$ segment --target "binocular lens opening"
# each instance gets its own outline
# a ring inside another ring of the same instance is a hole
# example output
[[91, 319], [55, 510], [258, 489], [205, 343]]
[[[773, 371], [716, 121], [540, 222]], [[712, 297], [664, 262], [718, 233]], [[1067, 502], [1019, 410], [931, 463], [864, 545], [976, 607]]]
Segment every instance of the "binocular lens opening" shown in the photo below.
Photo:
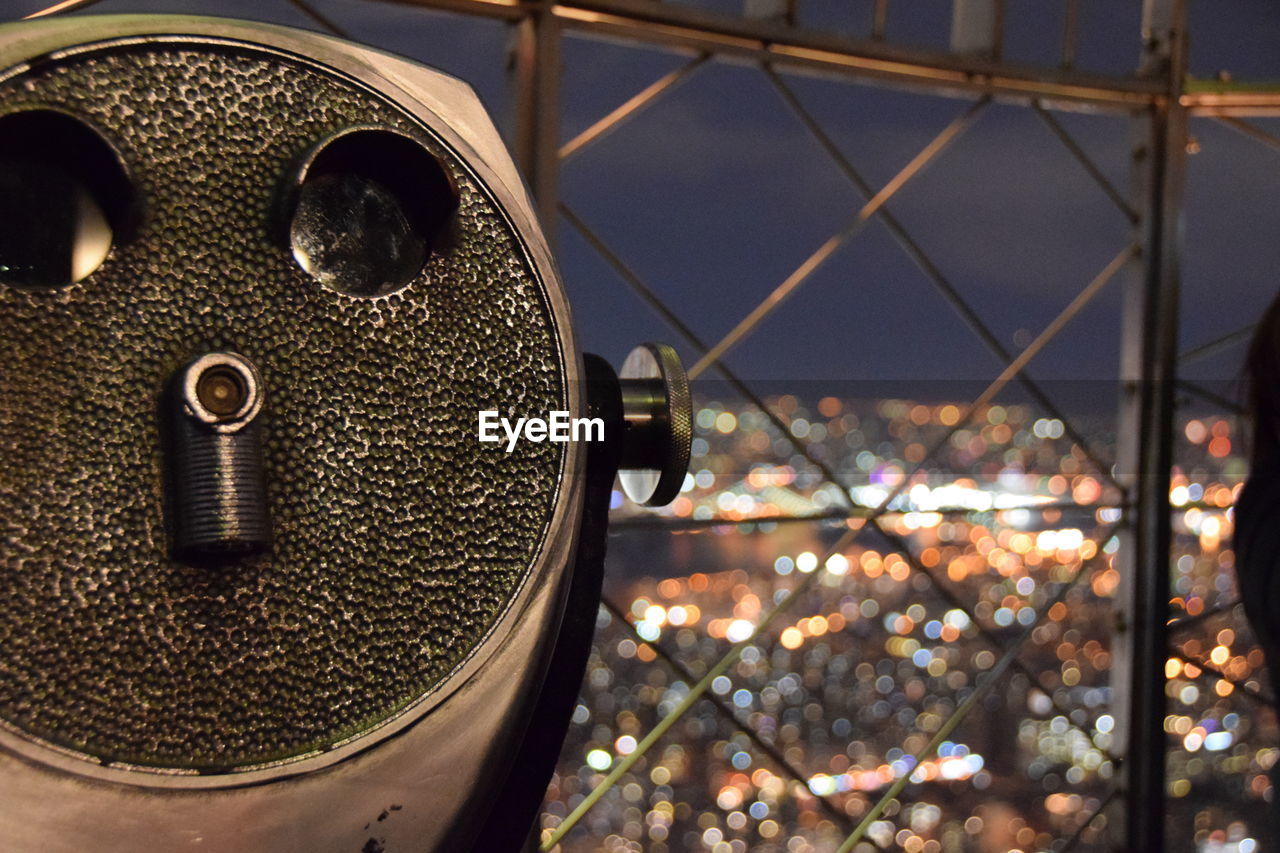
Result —
[[442, 165], [420, 143], [392, 131], [377, 129], [356, 129], [325, 140], [306, 159], [295, 180], [288, 238], [293, 257], [300, 267], [325, 287], [351, 296], [378, 297], [399, 290], [420, 274], [433, 249], [437, 247], [458, 205], [458, 193]]
[[85, 280], [104, 263], [114, 244], [124, 236], [134, 205], [134, 190], [115, 151], [105, 139], [82, 121], [52, 110], [31, 110], [0, 117], [0, 284], [35, 290], [52, 290]]

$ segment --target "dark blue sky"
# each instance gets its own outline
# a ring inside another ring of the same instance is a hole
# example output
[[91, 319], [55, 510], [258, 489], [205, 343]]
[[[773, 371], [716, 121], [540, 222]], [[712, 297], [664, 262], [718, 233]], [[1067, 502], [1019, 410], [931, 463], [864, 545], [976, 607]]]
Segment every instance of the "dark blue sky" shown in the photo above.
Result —
[[[718, 339], [863, 203], [758, 71], [743, 65], [710, 64], [664, 100], [565, 166], [562, 195], [705, 339]], [[1039, 331], [1130, 238], [1127, 221], [1029, 109], [996, 103], [967, 133], [889, 203], [891, 209], [1009, 348]], [[981, 346], [879, 223], [872, 223], [727, 359], [746, 377], [777, 380], [984, 379], [999, 371], [998, 362]], [[1203, 118], [1192, 123], [1200, 151], [1188, 160], [1182, 336], [1184, 349], [1248, 323], [1280, 287], [1280, 154]], [[507, 34], [504, 24], [361, 0], [322, 0], [316, 6], [361, 40], [444, 69], [471, 83], [505, 129], [510, 112], [505, 73]], [[860, 171], [878, 187], [967, 106], [960, 100], [813, 78], [790, 77], [795, 89]], [[637, 340], [666, 339], [694, 355], [563, 222], [560, 258], [583, 345], [618, 361]], [[1266, 0], [1193, 0], [1192, 72], [1203, 77], [1228, 68], [1237, 79], [1280, 79], [1280, 6]], [[566, 40], [563, 127], [565, 140], [684, 59], [659, 51], [574, 37]], [[1114, 378], [1120, 326], [1120, 281], [1116, 280], [1032, 365], [1035, 374], [1054, 379]], [[1122, 72], [1138, 62], [1140, 1], [1084, 0], [1079, 64], [1094, 71]], [[1070, 113], [1059, 117], [1118, 187], [1126, 188], [1133, 123], [1125, 116]], [[1019, 61], [1053, 64], [1060, 32], [1056, 4], [1009, 4], [1006, 54]], [[889, 36], [906, 43], [945, 47], [950, 4], [891, 4]], [[865, 36], [871, 0], [801, 0], [803, 21]], [[222, 14], [314, 27], [286, 1], [219, 3]], [[93, 12], [209, 10], [209, 3], [105, 0]], [[1199, 378], [1235, 376], [1240, 348], [1191, 369]], [[39, 0], [20, 0], [5, 11], [9, 17], [45, 5]], [[695, 5], [732, 12], [737, 0], [698, 0]], [[1280, 122], [1260, 119], [1259, 126], [1280, 133]]]

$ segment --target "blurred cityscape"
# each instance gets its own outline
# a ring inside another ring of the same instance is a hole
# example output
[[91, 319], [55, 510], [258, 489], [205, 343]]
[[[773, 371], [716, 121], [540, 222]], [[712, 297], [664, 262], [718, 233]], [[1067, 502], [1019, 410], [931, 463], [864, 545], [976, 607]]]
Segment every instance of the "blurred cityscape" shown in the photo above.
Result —
[[[1018, 404], [985, 406], [963, 422], [964, 405], [783, 396], [766, 400], [808, 452], [808, 459], [761, 410], [726, 399], [696, 400], [693, 463], [681, 497], [659, 516], [616, 499], [605, 602], [580, 699], [543, 814], [544, 838], [731, 648], [806, 576], [807, 586], [561, 842], [565, 851], [835, 851], [896, 778], [910, 779], [854, 850], [977, 851], [1100, 850], [1106, 829], [1106, 802], [1116, 783], [1109, 677], [1117, 572], [1119, 496], [1063, 422]], [[1222, 417], [1183, 417], [1171, 498], [1175, 513], [1171, 650], [1167, 670], [1171, 849], [1248, 853], [1272, 848], [1266, 813], [1278, 735], [1262, 663], [1235, 604], [1230, 508], [1245, 472], [1235, 423]], [[1000, 682], [931, 755], [916, 757], [1008, 648], [1021, 644], [1021, 651]], [[1093, 453], [1114, 458], [1114, 424], [1097, 416], [1074, 421]], [[853, 545], [829, 552], [844, 533], [863, 527]], [[868, 517], [888, 499], [879, 530]], [[829, 483], [814, 459], [843, 484]]]

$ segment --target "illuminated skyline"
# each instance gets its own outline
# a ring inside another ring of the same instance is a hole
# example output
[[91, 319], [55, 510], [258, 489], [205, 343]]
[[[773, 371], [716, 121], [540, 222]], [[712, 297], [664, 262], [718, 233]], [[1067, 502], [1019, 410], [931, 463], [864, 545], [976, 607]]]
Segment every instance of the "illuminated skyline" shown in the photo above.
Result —
[[[905, 772], [913, 779], [894, 814], [883, 815], [867, 835], [877, 845], [916, 851], [1047, 849], [1094, 812], [1115, 776], [1109, 678], [1111, 603], [1120, 577], [1114, 566], [1116, 500], [1057, 422], [1021, 405], [991, 406], [949, 442], [943, 461], [922, 468], [885, 518], [887, 530], [911, 543], [910, 554], [872, 536], [818, 564], [829, 540], [862, 519], [778, 523], [768, 516], [825, 513], [835, 506], [834, 488], [794, 455], [771, 424], [748, 407], [702, 399], [695, 409], [696, 452], [682, 498], [662, 513], [671, 521], [725, 520], [666, 533], [669, 553], [653, 553], [663, 540], [641, 525], [613, 537], [607, 598], [628, 613], [630, 629], [603, 611], [587, 679], [543, 822], [550, 826], [688, 690], [689, 682], [644, 644], [654, 641], [696, 678], [803, 575], [817, 572], [820, 580], [711, 686], [718, 700], [775, 747], [804, 780], [793, 779], [706, 699], [598, 805], [587, 822], [594, 842], [572, 834], [563, 849], [762, 851], [831, 850], [887, 784]], [[1274, 717], [1243, 705], [1238, 690], [1264, 691], [1260, 652], [1226, 617], [1186, 635], [1169, 663], [1170, 796], [1196, 805], [1171, 812], [1178, 827], [1223, 851], [1260, 850], [1268, 765], [1276, 759]], [[1200, 615], [1233, 601], [1229, 511], [1242, 470], [1228, 419], [1182, 418], [1178, 469], [1170, 492], [1178, 538], [1171, 614]], [[920, 459], [926, 443], [960, 416], [957, 404], [821, 399], [811, 404], [793, 397], [771, 400], [799, 437], [832, 450], [857, 506], [874, 507]], [[1040, 610], [1060, 583], [1088, 562], [1088, 577], [1035, 628], [1020, 659], [1023, 666], [928, 759], [915, 766], [909, 760]], [[1099, 838], [1105, 823], [1101, 817], [1083, 832], [1084, 850]], [[643, 566], [670, 564], [678, 573], [661, 578], [644, 575]], [[618, 521], [640, 515], [634, 508], [619, 508]], [[818, 797], [846, 816], [841, 826]]]

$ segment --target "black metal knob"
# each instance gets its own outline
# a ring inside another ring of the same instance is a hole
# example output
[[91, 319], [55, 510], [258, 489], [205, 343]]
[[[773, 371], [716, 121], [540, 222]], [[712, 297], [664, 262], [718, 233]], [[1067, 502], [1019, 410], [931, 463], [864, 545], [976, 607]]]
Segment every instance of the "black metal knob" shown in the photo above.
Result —
[[650, 506], [669, 504], [679, 493], [689, 466], [692, 440], [692, 406], [687, 375], [675, 350], [666, 344], [646, 343], [636, 348], [628, 355], [619, 374], [624, 422], [623, 442], [619, 477], [624, 490], [631, 500]]

